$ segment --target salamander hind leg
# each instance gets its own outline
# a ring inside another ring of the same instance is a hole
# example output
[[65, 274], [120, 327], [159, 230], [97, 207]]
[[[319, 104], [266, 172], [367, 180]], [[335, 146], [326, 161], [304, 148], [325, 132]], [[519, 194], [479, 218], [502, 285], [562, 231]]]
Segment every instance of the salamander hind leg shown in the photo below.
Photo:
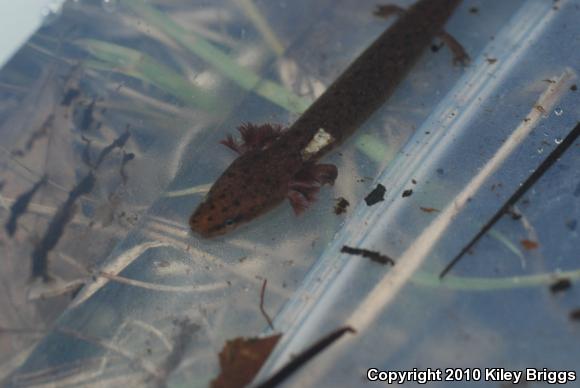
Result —
[[305, 211], [312, 203], [316, 201], [316, 195], [319, 191], [321, 186], [325, 184], [333, 185], [337, 175], [337, 171], [336, 166], [329, 164], [317, 164], [309, 163], [295, 175], [293, 179], [289, 184], [287, 196], [291, 204], [296, 215], [298, 215]]

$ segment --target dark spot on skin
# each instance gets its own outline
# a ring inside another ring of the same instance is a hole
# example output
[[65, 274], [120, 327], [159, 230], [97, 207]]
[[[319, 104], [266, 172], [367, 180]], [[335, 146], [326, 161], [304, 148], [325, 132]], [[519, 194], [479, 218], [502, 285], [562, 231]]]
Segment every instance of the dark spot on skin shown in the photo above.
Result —
[[208, 216], [207, 219], [208, 223], [209, 222], [213, 221], [213, 217], [212, 216]]
[[345, 213], [346, 213], [347, 207], [351, 204], [343, 197], [341, 197], [336, 200], [337, 202], [334, 209], [335, 214], [339, 215]]
[[224, 213], [226, 213], [229, 209], [229, 207], [227, 206], [225, 206], [220, 210]]
[[227, 197], [226, 193], [221, 193], [223, 194], [220, 194], [218, 198], [223, 200], [224, 199]]
[[237, 199], [236, 198], [233, 202], [233, 206], [238, 207], [241, 205], [240, 201]]
[[215, 210], [215, 206], [213, 203], [209, 205], [210, 210]]

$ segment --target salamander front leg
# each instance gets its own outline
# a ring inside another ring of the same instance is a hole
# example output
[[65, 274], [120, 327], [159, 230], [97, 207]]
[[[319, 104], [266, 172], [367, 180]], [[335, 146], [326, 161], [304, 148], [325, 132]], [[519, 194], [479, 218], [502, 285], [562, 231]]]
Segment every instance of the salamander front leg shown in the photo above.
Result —
[[308, 163], [304, 168], [297, 173], [289, 184], [288, 198], [296, 215], [298, 215], [305, 211], [312, 203], [316, 201], [316, 195], [319, 191], [321, 186], [325, 184], [333, 185], [337, 175], [337, 167], [331, 164], [318, 164]]
[[241, 142], [235, 140], [232, 135], [228, 135], [224, 141], [223, 139], [220, 143], [241, 155], [250, 150], [259, 150], [267, 148], [279, 137], [285, 128], [276, 124], [262, 124], [244, 123], [237, 128], [241, 135]]

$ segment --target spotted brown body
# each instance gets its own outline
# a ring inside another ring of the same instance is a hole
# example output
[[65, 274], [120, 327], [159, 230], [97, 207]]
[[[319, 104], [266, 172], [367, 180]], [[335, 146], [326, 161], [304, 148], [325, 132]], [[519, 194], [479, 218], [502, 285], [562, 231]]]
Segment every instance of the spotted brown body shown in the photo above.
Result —
[[336, 166], [328, 164], [316, 164], [317, 160], [341, 143], [369, 118], [389, 97], [414, 64], [436, 36], [441, 36], [455, 53], [455, 60], [462, 62], [468, 59], [460, 45], [443, 31], [443, 26], [462, 0], [420, 0], [405, 11], [395, 6], [381, 6], [375, 13], [381, 17], [396, 13], [400, 14], [398, 20], [375, 40], [307, 110], [289, 129], [285, 130], [278, 126], [245, 124], [239, 128], [243, 143], [238, 143], [230, 136], [222, 143], [240, 154], [212, 186], [206, 198], [191, 216], [189, 222], [192, 230], [204, 237], [211, 237], [222, 234], [267, 212], [288, 198], [297, 214], [303, 212], [313, 200], [322, 185], [333, 183], [337, 175]]

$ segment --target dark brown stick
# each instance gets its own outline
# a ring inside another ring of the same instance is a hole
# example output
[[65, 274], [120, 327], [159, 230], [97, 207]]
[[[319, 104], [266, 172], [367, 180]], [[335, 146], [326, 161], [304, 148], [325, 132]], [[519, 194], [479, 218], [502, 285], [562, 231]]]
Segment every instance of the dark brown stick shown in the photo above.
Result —
[[260, 310], [262, 314], [265, 318], [268, 323], [269, 327], [273, 330], [275, 330], [273, 323], [270, 317], [267, 313], [264, 308], [264, 301], [265, 291], [267, 284], [267, 279], [264, 279], [264, 281], [261, 289], [260, 298]]
[[352, 327], [346, 326], [335, 331], [324, 337], [295, 357], [277, 372], [265, 381], [256, 386], [255, 388], [271, 388], [276, 386], [282, 382], [300, 368], [341, 337], [346, 333], [357, 333]]
[[442, 279], [457, 263], [479, 240], [482, 236], [486, 234], [503, 215], [533, 186], [576, 140], [580, 135], [580, 121], [574, 128], [558, 146], [554, 150], [526, 180], [485, 225], [481, 229], [476, 235], [447, 265], [440, 274], [438, 278]]

